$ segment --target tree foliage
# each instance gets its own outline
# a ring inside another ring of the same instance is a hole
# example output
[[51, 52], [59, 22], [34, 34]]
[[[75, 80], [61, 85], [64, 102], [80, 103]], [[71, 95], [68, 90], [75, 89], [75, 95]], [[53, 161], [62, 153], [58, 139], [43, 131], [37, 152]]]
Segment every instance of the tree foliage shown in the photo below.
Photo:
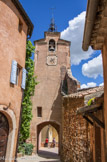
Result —
[[88, 101], [88, 106], [92, 105], [94, 103], [95, 99], [95, 98], [96, 97], [92, 98]]
[[22, 119], [21, 123], [20, 136], [20, 142], [22, 143], [26, 141], [27, 138], [28, 140], [30, 133], [30, 122], [32, 118], [32, 107], [31, 96], [35, 95], [34, 94], [35, 87], [36, 83], [37, 85], [36, 78], [34, 75], [34, 62], [31, 58], [33, 53], [34, 53], [35, 48], [32, 44], [31, 41], [27, 41], [26, 52], [26, 60], [25, 67], [27, 71], [26, 83], [26, 87], [24, 92], [24, 96], [22, 106]]

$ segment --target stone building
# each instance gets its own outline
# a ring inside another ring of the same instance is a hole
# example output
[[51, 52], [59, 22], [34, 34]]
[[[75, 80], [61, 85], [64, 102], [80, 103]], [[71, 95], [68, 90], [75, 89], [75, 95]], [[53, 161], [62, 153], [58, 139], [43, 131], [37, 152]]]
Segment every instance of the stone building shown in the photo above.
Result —
[[103, 66], [104, 84], [104, 113], [105, 119], [104, 117], [105, 129], [105, 135], [104, 139], [106, 140], [105, 144], [105, 148], [106, 162], [107, 160], [107, 116], [106, 118], [107, 114], [107, 74], [106, 70], [107, 64], [107, 1], [105, 0], [99, 0], [101, 1], [95, 0], [88, 0], [87, 10], [86, 15], [85, 27], [84, 31], [83, 44], [83, 50], [85, 51], [89, 50], [88, 49], [90, 45], [94, 50], [101, 50], [102, 52]]
[[31, 36], [32, 34], [33, 29], [33, 25], [23, 8], [18, 0], [0, 0], [0, 157], [2, 162], [6, 160], [7, 162], [11, 162], [15, 160], [15, 155], [17, 142], [19, 126], [19, 121], [20, 117], [21, 107], [23, 91], [25, 88], [26, 70], [25, 70], [26, 48], [26, 44], [27, 36]]
[[[31, 124], [31, 131], [30, 140], [34, 146], [34, 152], [37, 152], [39, 149], [39, 145], [40, 133], [43, 128], [48, 125], [52, 126], [56, 129], [58, 133], [59, 143], [59, 149], [61, 146], [61, 135], [62, 115], [62, 97], [64, 94], [68, 94], [77, 91], [77, 86], [79, 86], [79, 83], [75, 78], [74, 79], [70, 70], [70, 42], [65, 40], [60, 39], [60, 33], [56, 31], [54, 20], [53, 18], [51, 21], [50, 27], [48, 31], [44, 33], [44, 39], [41, 39], [34, 42], [35, 44], [36, 51], [35, 52], [35, 74], [39, 83], [36, 87], [35, 92], [35, 94], [32, 99], [33, 107], [33, 118]], [[73, 88], [67, 83], [71, 82]]]
[[[71, 94], [63, 97], [63, 112], [62, 117], [63, 115], [62, 126], [62, 131], [63, 129], [62, 136], [62, 143], [61, 154], [61, 158], [63, 162], [97, 162], [95, 161], [101, 162], [99, 161], [105, 162], [104, 159], [104, 137], [103, 139], [104, 133], [104, 126], [103, 122], [104, 118], [103, 113], [103, 98], [102, 96], [104, 92], [103, 87], [94, 87], [96, 88], [92, 88], [80, 90], [76, 93]], [[96, 99], [95, 104], [91, 105], [92, 106], [87, 106], [88, 101], [94, 97]]]
[[104, 130], [105, 126], [104, 125], [104, 91], [102, 90], [95, 93], [90, 94], [85, 96], [84, 100], [85, 104], [86, 105], [82, 107], [77, 109], [77, 114], [82, 115], [82, 116], [88, 123], [89, 127], [90, 128], [86, 130], [89, 132], [90, 140], [90, 157], [91, 157], [90, 161], [96, 162], [105, 162], [105, 145]]

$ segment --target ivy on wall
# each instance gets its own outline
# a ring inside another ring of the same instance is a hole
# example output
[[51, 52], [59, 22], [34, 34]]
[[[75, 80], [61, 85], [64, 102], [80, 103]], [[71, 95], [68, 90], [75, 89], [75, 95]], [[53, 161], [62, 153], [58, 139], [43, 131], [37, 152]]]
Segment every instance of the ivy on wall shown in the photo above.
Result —
[[24, 92], [24, 96], [22, 106], [22, 118], [21, 122], [20, 137], [20, 143], [24, 143], [29, 137], [30, 133], [30, 122], [32, 118], [32, 105], [31, 96], [35, 95], [34, 94], [35, 87], [36, 83], [37, 85], [36, 78], [34, 75], [34, 62], [31, 58], [33, 53], [34, 53], [35, 48], [32, 44], [31, 41], [28, 40], [27, 42], [26, 51], [26, 60], [25, 67], [27, 71], [26, 83], [26, 87]]

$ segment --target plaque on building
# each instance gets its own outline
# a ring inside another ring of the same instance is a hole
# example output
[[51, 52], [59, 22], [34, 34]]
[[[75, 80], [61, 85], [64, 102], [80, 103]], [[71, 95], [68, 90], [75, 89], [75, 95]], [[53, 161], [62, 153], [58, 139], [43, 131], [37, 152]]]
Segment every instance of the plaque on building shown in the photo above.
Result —
[[56, 55], [52, 56], [50, 55], [48, 56], [47, 57], [47, 65], [52, 66], [56, 66], [57, 64], [57, 56]]

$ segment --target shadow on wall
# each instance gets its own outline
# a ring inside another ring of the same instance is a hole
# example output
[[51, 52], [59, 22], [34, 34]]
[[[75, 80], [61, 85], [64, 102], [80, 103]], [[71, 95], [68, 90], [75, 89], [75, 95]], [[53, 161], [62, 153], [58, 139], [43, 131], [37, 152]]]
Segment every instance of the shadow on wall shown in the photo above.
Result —
[[57, 94], [58, 94], [56, 98], [53, 103], [51, 110], [52, 110], [50, 117], [50, 121], [54, 121], [53, 120], [58, 122], [61, 123], [62, 119], [62, 99], [61, 88], [61, 84], [58, 90], [57, 89]]
[[61, 81], [60, 81], [58, 89], [56, 89], [55, 95], [57, 95], [56, 99], [55, 97], [54, 100], [52, 107], [51, 111], [52, 110], [50, 118], [50, 120], [55, 120], [59, 122], [60, 124], [62, 120], [62, 99], [64, 95], [69, 95], [69, 94], [77, 92], [78, 84], [77, 84], [78, 82], [72, 75], [71, 71], [70, 74], [68, 72], [65, 66], [62, 66], [60, 69], [60, 77]]

